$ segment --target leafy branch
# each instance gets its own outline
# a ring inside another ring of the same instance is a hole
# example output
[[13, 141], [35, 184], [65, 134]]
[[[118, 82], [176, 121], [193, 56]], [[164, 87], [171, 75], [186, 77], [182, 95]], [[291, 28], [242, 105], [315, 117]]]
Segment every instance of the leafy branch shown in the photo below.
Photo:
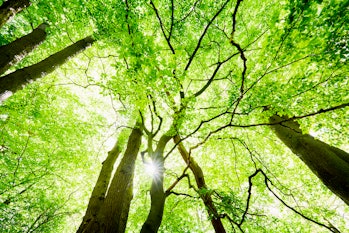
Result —
[[289, 209], [296, 213], [296, 214], [309, 221], [315, 224], [325, 228], [332, 232], [336, 233], [340, 233], [340, 231], [331, 224], [330, 226], [327, 225], [313, 219], [303, 214], [288, 204], [271, 189], [270, 185], [274, 186], [275, 187], [272, 182], [268, 177], [263, 170], [259, 169], [257, 169], [253, 174], [249, 176], [249, 183], [248, 194], [246, 203], [246, 207], [244, 212], [239, 223], [237, 223], [237, 227], [243, 232], [244, 232], [241, 226], [244, 222], [250, 206], [250, 202], [252, 195], [252, 188], [253, 184], [252, 179], [258, 175], [260, 173], [263, 175], [264, 179], [264, 183], [269, 191], [273, 194], [273, 196], [277, 198], [281, 203]]
[[[168, 196], [172, 193], [172, 191], [179, 182], [184, 178], [185, 178], [189, 179], [189, 175], [185, 172], [189, 169], [189, 165], [187, 165], [180, 176], [178, 177], [177, 178], [170, 186], [165, 192], [165, 195]], [[188, 181], [190, 185], [189, 186], [190, 188], [194, 188], [195, 189], [190, 183], [190, 181]]]
[[234, 11], [232, 17], [233, 18], [232, 20], [233, 22], [231, 35], [230, 42], [234, 47], [236, 47], [240, 54], [240, 56], [243, 62], [243, 69], [241, 75], [240, 95], [236, 102], [231, 119], [231, 123], [232, 121], [239, 104], [242, 99], [244, 95], [245, 78], [247, 69], [247, 59], [241, 46], [241, 45], [234, 40], [234, 37], [236, 29], [236, 17], [238, 10], [239, 7], [242, 1], [243, 0], [238, 0], [234, 9]]
[[222, 6], [216, 13], [208, 23], [205, 28], [202, 34], [199, 39], [197, 44], [193, 52], [190, 57], [188, 62], [184, 70], [185, 71], [187, 71], [189, 68], [196, 54], [200, 47], [201, 43], [209, 28], [213, 22], [223, 10], [227, 4], [230, 0], [226, 0]]
[[160, 25], [161, 30], [165, 38], [167, 43], [171, 50], [174, 55], [175, 53], [175, 51], [170, 41], [171, 39], [173, 27], [174, 17], [174, 4], [173, 0], [171, 0], [171, 20], [170, 31], [168, 36], [166, 35], [163, 23], [158, 11], [158, 10], [154, 4], [152, 0], [150, 2], [150, 3], [155, 13]]
[[226, 127], [230, 126], [231, 127], [239, 127], [244, 128], [260, 126], [264, 126], [280, 124], [286, 122], [304, 118], [308, 117], [313, 116], [324, 113], [329, 112], [347, 107], [349, 106], [349, 103], [345, 103], [332, 107], [330, 107], [325, 109], [321, 109], [317, 111], [303, 115], [299, 116], [294, 116], [280, 121], [268, 123], [260, 123], [245, 125], [241, 125], [231, 124], [226, 126]]
[[216, 65], [217, 65], [213, 73], [210, 78], [204, 86], [198, 91], [194, 94], [194, 97], [197, 97], [201, 95], [210, 85], [213, 81], [222, 65], [227, 62], [235, 56], [239, 54], [240, 53], [235, 53], [229, 56], [229, 57], [222, 61], [217, 62]]
[[[255, 124], [243, 125], [232, 124], [232, 122], [229, 123], [225, 125], [221, 126], [214, 130], [209, 132], [207, 136], [200, 142], [198, 143], [194, 146], [190, 148], [190, 151], [197, 148], [202, 145], [213, 135], [229, 127], [247, 128], [251, 127], [262, 126], [274, 125], [289, 121], [300, 119], [332, 111], [339, 109], [345, 108], [345, 107], [349, 106], [349, 103], [345, 103], [343, 104], [325, 109], [321, 109], [315, 112], [299, 116], [296, 116], [280, 121], [268, 123], [259, 123]], [[201, 122], [199, 126], [201, 127], [202, 124], [213, 120], [214, 119], [226, 114], [230, 112], [227, 112], [229, 111], [222, 113], [208, 120], [204, 121]], [[197, 127], [193, 132], [189, 134], [184, 138], [182, 140], [186, 139], [191, 136], [196, 132], [199, 131]]]

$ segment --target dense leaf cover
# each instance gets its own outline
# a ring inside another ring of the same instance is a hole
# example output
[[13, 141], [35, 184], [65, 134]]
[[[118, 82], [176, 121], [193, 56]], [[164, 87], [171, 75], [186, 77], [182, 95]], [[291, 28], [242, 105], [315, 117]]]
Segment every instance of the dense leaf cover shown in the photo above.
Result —
[[[18, 92], [0, 105], [0, 228], [5, 232], [74, 232], [79, 227], [102, 162], [119, 134], [132, 128], [137, 120], [142, 122], [143, 138], [134, 176], [133, 194], [126, 232], [139, 232], [147, 218], [151, 203], [149, 192], [152, 180], [156, 183], [156, 176], [147, 174], [145, 167], [153, 158], [161, 136], [180, 137], [180, 142], [166, 141], [163, 155], [165, 208], [159, 232], [214, 232], [211, 219], [220, 218], [227, 232], [345, 232], [349, 227], [349, 210], [343, 201], [330, 192], [299, 158], [290, 151], [273, 133], [268, 119], [275, 114], [296, 119], [303, 131], [331, 145], [348, 151], [349, 93], [348, 74], [349, 42], [349, 1], [332, 0], [246, 1], [217, 0], [159, 1], [76, 0], [68, 1], [33, 0], [31, 5], [18, 14], [0, 29], [0, 46], [26, 35], [43, 22], [48, 24], [46, 40], [19, 63], [12, 66], [9, 72], [34, 64], [74, 42], [92, 34], [96, 41], [93, 46], [67, 62], [53, 73]], [[197, 175], [176, 148], [186, 148], [190, 161], [196, 161], [205, 179], [204, 185], [195, 182]], [[213, 201], [216, 211], [207, 210], [208, 196]]]

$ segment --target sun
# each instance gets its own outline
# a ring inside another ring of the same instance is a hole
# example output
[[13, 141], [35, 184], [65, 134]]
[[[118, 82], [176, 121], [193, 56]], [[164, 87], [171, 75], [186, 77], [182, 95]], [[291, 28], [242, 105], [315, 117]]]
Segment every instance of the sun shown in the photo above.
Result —
[[157, 164], [152, 161], [150, 161], [145, 163], [145, 170], [146, 174], [150, 175], [152, 177], [157, 177], [159, 173], [159, 166], [157, 166]]

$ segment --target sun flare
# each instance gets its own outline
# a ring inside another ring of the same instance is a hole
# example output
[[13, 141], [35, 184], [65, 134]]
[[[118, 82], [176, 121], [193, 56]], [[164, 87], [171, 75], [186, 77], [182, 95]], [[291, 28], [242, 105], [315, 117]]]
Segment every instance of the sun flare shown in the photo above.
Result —
[[146, 163], [145, 164], [145, 170], [146, 174], [151, 175], [149, 176], [156, 177], [158, 174], [159, 170], [158, 166], [153, 162], [151, 161]]

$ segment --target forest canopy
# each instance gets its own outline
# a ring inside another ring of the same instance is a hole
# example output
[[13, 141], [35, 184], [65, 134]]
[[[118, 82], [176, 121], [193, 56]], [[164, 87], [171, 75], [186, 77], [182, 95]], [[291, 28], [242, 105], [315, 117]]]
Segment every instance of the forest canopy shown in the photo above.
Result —
[[203, 232], [346, 232], [349, 228], [349, 77], [349, 12], [349, 0], [291, 0], [287, 1], [215, 0], [160, 1], [75, 0], [67, 1], [31, 0], [0, 1], [0, 232]]

